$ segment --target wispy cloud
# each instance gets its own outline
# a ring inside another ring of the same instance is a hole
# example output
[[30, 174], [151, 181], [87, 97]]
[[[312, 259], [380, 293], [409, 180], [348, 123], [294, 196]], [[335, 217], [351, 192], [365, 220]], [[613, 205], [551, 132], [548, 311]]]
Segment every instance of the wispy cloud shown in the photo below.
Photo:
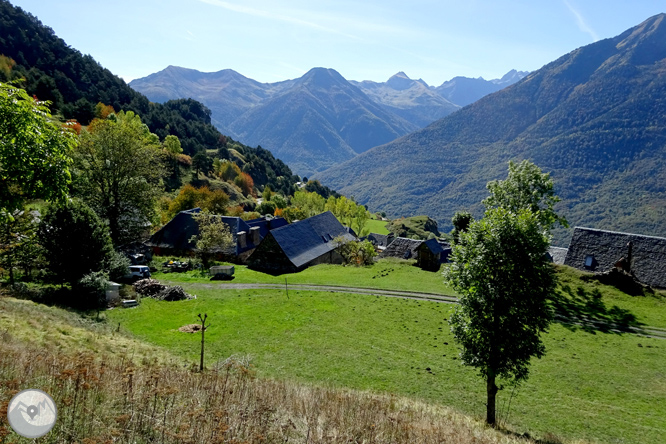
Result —
[[195, 34], [188, 30], [185, 30], [187, 34], [188, 35], [183, 36], [184, 39], [190, 41], [196, 41], [197, 37]]
[[239, 13], [287, 23], [317, 30], [328, 33], [344, 36], [356, 40], [360, 40], [360, 38], [354, 35], [346, 33], [334, 28], [324, 26], [314, 22], [287, 15], [277, 13], [270, 11], [252, 8], [240, 5], [233, 4], [222, 0], [200, 0], [201, 2], [216, 6], [235, 12]]
[[569, 10], [574, 16], [576, 20], [578, 26], [581, 31], [590, 35], [595, 42], [600, 40], [598, 35], [586, 22], [584, 18], [580, 12], [567, 0], [563, 0], [564, 3]]

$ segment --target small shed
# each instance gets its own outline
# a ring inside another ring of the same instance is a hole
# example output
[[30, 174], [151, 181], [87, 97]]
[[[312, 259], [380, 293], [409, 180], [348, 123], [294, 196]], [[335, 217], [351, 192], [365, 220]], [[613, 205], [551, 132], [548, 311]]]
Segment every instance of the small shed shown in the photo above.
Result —
[[433, 238], [422, 242], [416, 249], [417, 255], [417, 265], [424, 270], [429, 271], [439, 271], [441, 265], [446, 259], [445, 254], [445, 250], [442, 245], [436, 238]]
[[106, 295], [106, 300], [108, 304], [115, 303], [120, 300], [120, 292], [121, 284], [116, 283], [111, 281], [109, 281], [107, 285], [105, 293]]

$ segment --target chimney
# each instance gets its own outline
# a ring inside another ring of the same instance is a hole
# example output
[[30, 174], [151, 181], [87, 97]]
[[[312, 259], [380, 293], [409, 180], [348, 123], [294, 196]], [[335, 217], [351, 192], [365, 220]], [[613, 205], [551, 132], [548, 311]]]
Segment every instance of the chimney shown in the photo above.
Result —
[[247, 233], [244, 231], [242, 231], [237, 233], [237, 241], [240, 247], [242, 248], [246, 248], [247, 244]]
[[257, 226], [250, 228], [250, 239], [252, 243], [256, 246], [260, 243], [260, 228]]

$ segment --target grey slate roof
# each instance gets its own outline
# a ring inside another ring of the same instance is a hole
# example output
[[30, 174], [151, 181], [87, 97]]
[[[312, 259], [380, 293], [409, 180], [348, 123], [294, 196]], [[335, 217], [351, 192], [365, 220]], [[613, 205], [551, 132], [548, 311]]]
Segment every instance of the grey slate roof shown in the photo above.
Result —
[[396, 237], [389, 245], [379, 256], [380, 258], [391, 257], [403, 259], [412, 259], [417, 257], [416, 249], [425, 241], [400, 237]]
[[[575, 227], [564, 264], [578, 269], [602, 272], [611, 270], [619, 260], [628, 256], [629, 249], [628, 244], [632, 243], [631, 270], [640, 282], [656, 287], [666, 288], [666, 238], [600, 230], [589, 228]], [[586, 266], [586, 260], [589, 260], [590, 266]]]
[[349, 240], [357, 239], [350, 234], [331, 212], [327, 212], [275, 229], [270, 232], [288, 259], [298, 268], [336, 248], [334, 239], [339, 236]]
[[553, 262], [554, 263], [560, 265], [564, 264], [568, 249], [566, 248], [556, 247], [550, 246], [548, 252]]
[[[199, 234], [198, 224], [192, 215], [202, 212], [200, 208], [196, 208], [179, 212], [176, 216], [157, 232], [153, 234], [145, 244], [151, 247], [156, 247], [184, 251], [195, 249], [194, 243], [190, 242], [191, 237]], [[263, 239], [273, 227], [279, 227], [288, 223], [282, 218], [275, 218], [269, 221], [263, 218], [251, 220], [247, 222], [238, 217], [221, 216], [222, 220], [229, 228], [234, 240], [235, 247], [226, 253], [237, 255], [256, 247], [257, 245], [253, 244], [248, 236], [246, 247], [241, 247], [238, 242], [237, 233], [243, 231], [249, 233], [251, 227], [259, 226], [260, 230], [260, 239]]]
[[394, 238], [392, 234], [385, 235], [376, 233], [370, 233], [363, 239], [369, 241], [376, 247], [387, 247], [391, 243]]
[[436, 238], [432, 238], [422, 242], [422, 246], [423, 245], [429, 249], [431, 253], [437, 255], [441, 254], [444, 250], [441, 245]]

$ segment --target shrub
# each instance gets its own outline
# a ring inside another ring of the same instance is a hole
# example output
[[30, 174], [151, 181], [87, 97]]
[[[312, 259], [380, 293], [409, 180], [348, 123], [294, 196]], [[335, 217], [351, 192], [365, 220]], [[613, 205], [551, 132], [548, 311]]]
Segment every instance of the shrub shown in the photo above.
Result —
[[77, 282], [74, 288], [74, 294], [73, 301], [77, 307], [86, 309], [103, 307], [106, 303], [106, 289], [108, 285], [108, 277], [106, 273], [101, 271], [98, 271], [87, 274]]
[[130, 259], [123, 254], [117, 251], [113, 251], [108, 258], [106, 267], [108, 271], [110, 281], [120, 281], [123, 277], [129, 273], [129, 267], [131, 263]]
[[333, 239], [337, 246], [337, 250], [343, 258], [345, 264], [351, 264], [356, 266], [369, 265], [373, 264], [374, 258], [377, 254], [372, 244], [368, 241], [349, 241], [341, 237]]

